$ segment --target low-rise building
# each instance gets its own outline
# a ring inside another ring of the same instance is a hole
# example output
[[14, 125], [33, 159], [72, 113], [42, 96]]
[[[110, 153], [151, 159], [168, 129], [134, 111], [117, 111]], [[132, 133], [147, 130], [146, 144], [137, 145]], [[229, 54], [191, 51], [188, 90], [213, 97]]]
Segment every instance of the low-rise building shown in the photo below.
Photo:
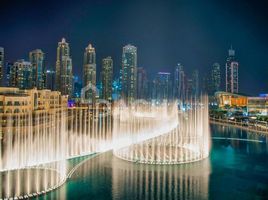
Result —
[[255, 97], [248, 96], [246, 95], [223, 92], [219, 91], [221, 92], [216, 92], [215, 95], [217, 101], [218, 107], [222, 109], [237, 108], [245, 108], [245, 110], [248, 114], [267, 115], [268, 115], [268, 96], [267, 94], [263, 94], [259, 96]]
[[0, 87], [0, 114], [17, 113], [27, 113], [37, 111], [48, 111], [52, 109], [61, 108], [67, 108], [67, 100], [68, 100], [67, 96], [63, 95], [61, 95], [61, 93], [57, 91], [43, 90], [37, 90], [36, 88], [27, 90], [22, 90], [18, 88], [2, 87]]
[[42, 128], [42, 124], [47, 123], [52, 120], [51, 116], [58, 116], [54, 119], [60, 120], [61, 113], [67, 110], [68, 100], [68, 96], [62, 95], [59, 91], [41, 90], [33, 89], [23, 90], [18, 88], [6, 87], [0, 87], [0, 139], [3, 139], [7, 133], [11, 133], [15, 134], [21, 130], [26, 130], [26, 128], [32, 127], [34, 131], [38, 131]]
[[244, 95], [220, 91], [215, 93], [215, 96], [217, 100], [218, 106], [219, 108], [230, 107], [246, 107], [247, 105], [247, 99], [248, 97]]

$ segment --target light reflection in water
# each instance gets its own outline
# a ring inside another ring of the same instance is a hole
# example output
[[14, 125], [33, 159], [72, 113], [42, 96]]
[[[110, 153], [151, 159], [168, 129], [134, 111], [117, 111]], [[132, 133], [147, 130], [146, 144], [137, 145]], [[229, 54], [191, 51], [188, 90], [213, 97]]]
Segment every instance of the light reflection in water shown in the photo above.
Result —
[[[72, 180], [79, 180], [79, 177], [87, 177], [94, 181], [95, 186], [104, 184], [112, 190], [110, 195], [107, 194], [106, 199], [139, 199], [143, 200], [164, 199], [208, 199], [209, 176], [210, 172], [210, 163], [209, 159], [189, 164], [177, 165], [155, 165], [141, 164], [124, 161], [116, 157], [112, 156], [112, 152], [108, 152], [90, 160], [82, 165], [72, 176]], [[102, 191], [97, 190], [93, 192], [104, 194], [105, 189], [101, 188]], [[92, 184], [91, 187], [95, 187]]]

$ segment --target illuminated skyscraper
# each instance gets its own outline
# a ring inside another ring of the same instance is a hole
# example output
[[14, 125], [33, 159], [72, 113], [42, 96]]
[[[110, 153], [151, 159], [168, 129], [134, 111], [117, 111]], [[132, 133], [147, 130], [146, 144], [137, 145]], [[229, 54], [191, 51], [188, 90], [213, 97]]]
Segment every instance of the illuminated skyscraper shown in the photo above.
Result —
[[183, 67], [179, 62], [178, 64], [175, 68], [174, 81], [173, 93], [174, 99], [184, 99], [185, 97], [186, 90], [185, 75], [183, 68]]
[[85, 91], [84, 97], [86, 101], [94, 103], [96, 98], [96, 56], [95, 49], [90, 43], [86, 48], [84, 53], [83, 72], [83, 87], [86, 88]]
[[156, 92], [155, 91], [156, 97], [156, 102], [161, 103], [161, 102], [169, 100], [171, 92], [171, 84], [170, 73], [166, 72], [158, 72], [158, 73], [155, 79], [155, 83], [154, 81]]
[[79, 76], [74, 76], [74, 81], [72, 82], [74, 82], [73, 97], [76, 98], [80, 98], [81, 96], [82, 85], [82, 81]]
[[107, 57], [107, 58], [102, 59], [102, 70], [101, 74], [102, 84], [102, 98], [108, 101], [111, 101], [112, 99], [112, 93], [113, 75], [113, 61], [111, 57]]
[[136, 98], [137, 92], [137, 49], [135, 46], [129, 45], [127, 45], [123, 47], [122, 60], [122, 97], [129, 103], [133, 102]]
[[18, 60], [18, 61], [14, 63], [10, 70], [10, 86], [13, 87], [17, 87], [21, 89], [30, 89], [33, 87], [32, 83], [32, 67], [31, 63], [22, 59], [23, 60]]
[[0, 47], [0, 85], [1, 87], [3, 83], [3, 79], [4, 67], [4, 48]]
[[211, 81], [212, 93], [214, 94], [215, 92], [220, 90], [221, 80], [221, 76], [220, 67], [219, 63], [214, 63], [212, 67], [211, 76]]
[[239, 63], [236, 61], [235, 56], [235, 50], [231, 49], [233, 48], [231, 47], [228, 52], [228, 55], [226, 63], [226, 92], [234, 93], [238, 93], [239, 86], [238, 81], [238, 69]]
[[55, 89], [55, 71], [51, 70], [47, 69], [49, 70], [46, 70], [45, 75], [45, 85], [46, 89], [48, 89], [52, 91], [56, 90]]
[[144, 68], [140, 67], [138, 67], [137, 70], [137, 98], [140, 99], [147, 99], [148, 97], [148, 83], [147, 74]]
[[191, 97], [192, 97], [193, 93], [193, 79], [189, 78], [187, 78], [186, 81], [186, 98]]
[[192, 74], [192, 91], [191, 95], [194, 96], [198, 96], [199, 94], [199, 74], [198, 70], [194, 70]]
[[69, 45], [66, 41], [65, 38], [62, 38], [62, 41], [58, 43], [57, 52], [56, 71], [56, 81], [55, 79], [56, 85], [56, 90], [60, 91], [62, 95], [69, 95], [70, 98], [72, 96], [73, 84], [72, 62], [72, 60], [70, 56], [70, 50]]
[[3, 85], [10, 87], [11, 87], [11, 71], [14, 65], [15, 64], [11, 62], [7, 62], [5, 68], [5, 84]]
[[29, 59], [32, 65], [32, 75], [33, 87], [37, 87], [37, 89], [44, 89], [45, 87], [45, 71], [44, 73], [45, 65], [45, 54], [39, 49], [38, 49], [31, 51], [29, 54]]

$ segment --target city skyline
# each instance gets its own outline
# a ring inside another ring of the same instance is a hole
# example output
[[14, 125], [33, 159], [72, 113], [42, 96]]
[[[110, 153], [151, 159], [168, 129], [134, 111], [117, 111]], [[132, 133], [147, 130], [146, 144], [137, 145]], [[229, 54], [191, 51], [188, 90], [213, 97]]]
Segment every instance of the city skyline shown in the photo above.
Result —
[[[139, 51], [138, 67], [144, 67], [151, 74], [155, 74], [159, 71], [167, 71], [172, 73], [177, 63], [183, 63], [187, 72], [197, 69], [201, 72], [207, 72], [211, 65], [216, 62], [224, 67], [229, 48], [232, 44], [240, 64], [241, 91], [250, 94], [256, 94], [266, 92], [268, 87], [265, 81], [268, 72], [264, 68], [268, 66], [266, 60], [267, 48], [263, 45], [267, 39], [265, 36], [268, 31], [265, 25], [267, 21], [266, 14], [263, 10], [265, 3], [258, 5], [252, 2], [238, 1], [229, 6], [228, 1], [220, 3], [206, 1], [202, 3], [192, 1], [188, 2], [179, 2], [171, 1], [164, 3], [156, 1], [153, 8], [149, 1], [141, 2], [102, 1], [98, 2], [93, 1], [61, 4], [57, 3], [46, 5], [26, 1], [22, 3], [12, 3], [12, 10], [27, 8], [30, 12], [23, 18], [19, 19], [15, 23], [23, 23], [26, 27], [14, 26], [10, 29], [3, 29], [0, 34], [0, 45], [5, 48], [5, 60], [13, 62], [22, 58], [27, 58], [29, 51], [40, 48], [46, 55], [46, 67], [55, 68], [56, 50], [57, 43], [63, 36], [70, 44], [74, 70], [74, 75], [82, 76], [83, 56], [84, 47], [91, 42], [98, 52], [96, 57], [97, 69], [97, 75], [101, 70], [101, 59], [111, 55], [114, 62], [114, 71], [118, 74], [121, 64], [121, 47], [129, 43], [138, 47]], [[6, 1], [2, 7], [4, 16], [8, 16], [2, 24], [6, 25], [14, 20], [10, 12], [11, 4]], [[135, 11], [139, 11], [139, 16], [136, 20], [131, 16]], [[51, 10], [51, 16], [44, 15], [46, 10]], [[72, 12], [70, 16], [63, 18], [65, 12]], [[159, 11], [161, 11], [156, 19], [151, 19]], [[50, 27], [42, 32], [37, 32], [44, 27]], [[92, 21], [93, 13], [98, 21]], [[16, 12], [16, 19], [20, 16], [20, 12]], [[148, 9], [153, 14], [146, 14]], [[105, 30], [109, 30], [109, 34], [105, 34]], [[39, 13], [35, 12], [37, 6]], [[105, 13], [101, 18], [100, 13]], [[16, 44], [17, 48], [11, 48]], [[55, 24], [61, 25], [56, 28]], [[249, 82], [255, 84], [247, 84]]]
[[171, 199], [191, 200], [210, 199], [267, 199], [268, 193], [268, 47], [268, 1], [236, 0], [82, 0], [72, 1], [2, 0], [0, 8], [1, 17], [0, 48], [0, 199], [56, 199], [63, 200], [84, 199], [117, 200], [134, 199], [138, 200]]

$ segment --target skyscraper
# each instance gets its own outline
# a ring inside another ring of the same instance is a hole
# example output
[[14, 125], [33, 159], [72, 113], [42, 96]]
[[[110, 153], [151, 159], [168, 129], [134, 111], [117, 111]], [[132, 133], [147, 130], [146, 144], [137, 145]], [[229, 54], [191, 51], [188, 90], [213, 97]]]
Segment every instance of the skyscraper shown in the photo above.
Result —
[[72, 62], [72, 60], [70, 56], [70, 50], [69, 45], [66, 41], [65, 38], [62, 38], [62, 41], [58, 43], [57, 52], [56, 71], [56, 81], [55, 79], [56, 85], [56, 90], [60, 91], [63, 95], [69, 95], [69, 99], [72, 95], [73, 83]]
[[95, 49], [90, 43], [86, 48], [84, 53], [83, 72], [83, 88], [85, 89], [85, 93], [83, 99], [84, 97], [87, 102], [91, 102], [93, 103], [95, 102], [96, 94], [96, 56]]
[[3, 83], [3, 79], [4, 67], [4, 48], [0, 47], [0, 85], [1, 87]]
[[231, 49], [233, 48], [231, 47], [228, 52], [228, 55], [226, 63], [226, 92], [234, 93], [238, 93], [239, 86], [238, 81], [238, 69], [239, 63], [236, 61], [235, 56], [235, 50]]
[[122, 60], [122, 97], [127, 101], [125, 102], [130, 103], [132, 102], [136, 99], [137, 91], [137, 49], [136, 47], [129, 44], [123, 47]]
[[113, 87], [112, 85], [113, 89], [112, 98], [114, 100], [118, 100], [120, 99], [121, 89], [120, 78], [115, 78], [113, 82]]
[[18, 61], [14, 63], [10, 70], [10, 86], [13, 87], [17, 87], [21, 89], [30, 89], [33, 87], [32, 83], [32, 67], [31, 63], [22, 59], [23, 60], [18, 60]]
[[108, 101], [111, 101], [112, 99], [112, 93], [113, 75], [113, 61], [111, 57], [107, 57], [107, 58], [102, 59], [102, 70], [101, 74], [102, 82], [102, 98]]
[[80, 76], [74, 76], [74, 81], [72, 82], [74, 82], [73, 97], [76, 98], [80, 98], [81, 96], [82, 84], [82, 80], [78, 77]]
[[186, 96], [186, 100], [188, 97], [192, 97], [193, 95], [193, 79], [189, 78], [187, 78], [186, 81], [186, 94], [185, 92]]
[[156, 98], [156, 102], [161, 103], [161, 102], [169, 100], [171, 92], [171, 86], [170, 73], [166, 72], [158, 72], [158, 73], [155, 79], [155, 83], [154, 81], [156, 92], [155, 90]]
[[50, 89], [52, 91], [56, 90], [55, 89], [55, 71], [51, 70], [47, 69], [49, 70], [46, 70], [45, 75], [45, 87], [46, 89]]
[[212, 93], [214, 94], [215, 92], [220, 90], [221, 80], [221, 76], [220, 67], [219, 63], [214, 63], [212, 67], [211, 76], [211, 81]]
[[190, 95], [194, 96], [198, 96], [199, 94], [199, 74], [198, 70], [194, 70], [192, 74], [192, 94]]
[[185, 78], [185, 74], [183, 68], [183, 67], [179, 62], [178, 64], [175, 68], [174, 78], [174, 82], [173, 93], [174, 99], [184, 99], [185, 97], [186, 87]]
[[45, 54], [39, 49], [38, 49], [31, 51], [29, 54], [29, 59], [32, 65], [32, 75], [33, 87], [37, 87], [37, 89], [44, 89], [45, 87], [45, 70], [44, 72], [45, 66]]
[[140, 99], [147, 99], [148, 97], [148, 83], [147, 74], [145, 69], [141, 67], [138, 67], [137, 70], [137, 98]]
[[5, 84], [3, 85], [10, 87], [11, 87], [11, 72], [13, 71], [11, 71], [14, 65], [15, 64], [11, 62], [7, 62], [5, 68]]

